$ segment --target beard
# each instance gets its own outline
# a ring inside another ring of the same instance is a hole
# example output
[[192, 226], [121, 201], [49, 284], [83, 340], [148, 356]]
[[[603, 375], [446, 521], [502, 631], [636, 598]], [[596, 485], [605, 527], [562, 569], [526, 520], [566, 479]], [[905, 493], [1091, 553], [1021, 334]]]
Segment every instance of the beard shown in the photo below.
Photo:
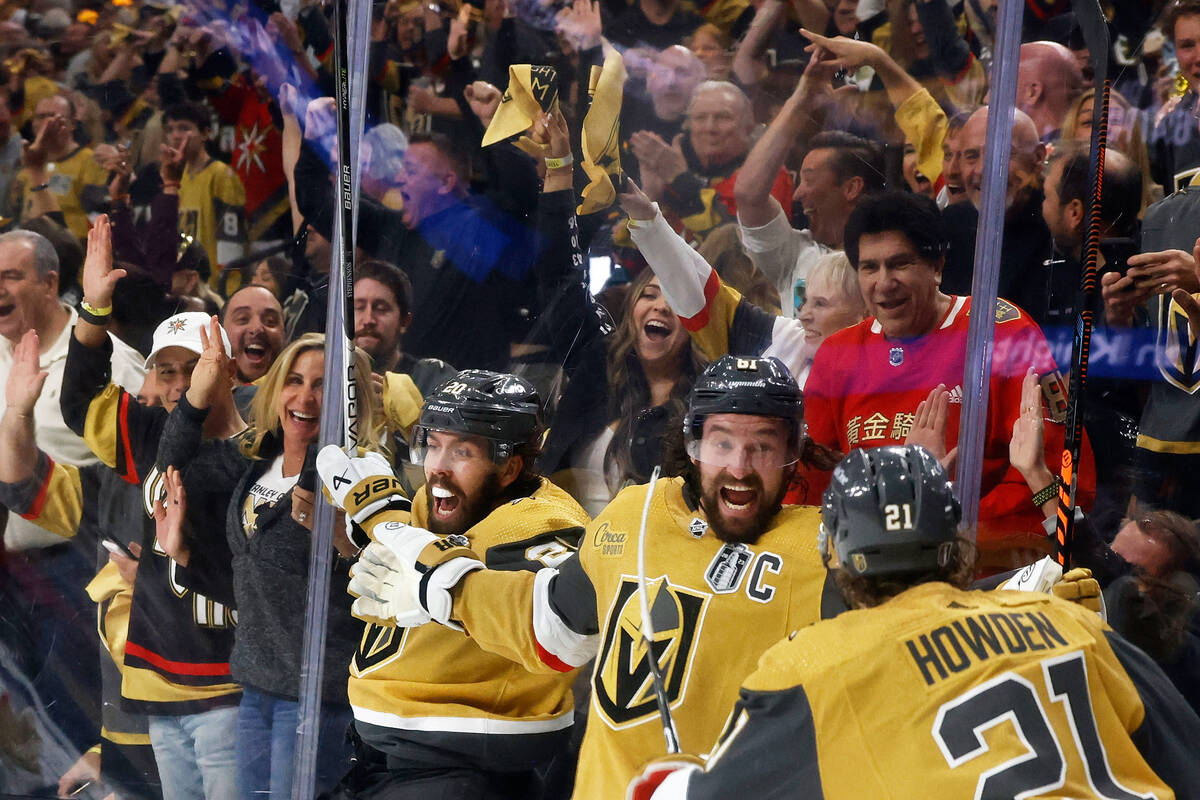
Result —
[[722, 472], [712, 483], [710, 487], [702, 487], [700, 503], [706, 514], [710, 528], [720, 541], [730, 543], [753, 544], [759, 539], [773, 518], [782, 509], [782, 500], [786, 493], [789, 485], [789, 480], [784, 480], [773, 497], [767, 497], [761, 480], [756, 474], [736, 481], [755, 490], [760, 505], [751, 519], [734, 521], [726, 519], [722, 513], [719, 492], [726, 473]]
[[431, 485], [427, 482], [425, 486], [426, 498], [429, 505], [428, 527], [431, 532], [440, 535], [450, 535], [463, 534], [486, 517], [496, 506], [502, 491], [498, 475], [494, 472], [487, 475], [478, 493], [473, 497], [469, 497], [460, 487], [448, 480], [437, 480], [437, 485], [452, 492], [458, 500], [458, 507], [452, 518], [442, 520], [434, 515], [435, 501], [431, 493]]

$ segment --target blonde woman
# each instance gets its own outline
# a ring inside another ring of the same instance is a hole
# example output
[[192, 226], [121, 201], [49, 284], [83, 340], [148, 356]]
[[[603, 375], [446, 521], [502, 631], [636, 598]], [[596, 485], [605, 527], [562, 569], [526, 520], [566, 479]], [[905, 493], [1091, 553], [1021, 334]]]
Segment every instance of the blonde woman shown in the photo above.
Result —
[[[324, 335], [308, 333], [283, 350], [263, 379], [252, 402], [248, 430], [231, 439], [201, 441], [201, 426], [218, 391], [227, 391], [231, 373], [227, 357], [216, 343], [216, 318], [188, 390], [168, 422], [160, 444], [159, 465], [180, 467], [185, 484], [231, 493], [224, 531], [186, 532], [190, 546], [172, 554], [182, 566], [207, 559], [228, 546], [239, 622], [230, 663], [233, 678], [244, 688], [237, 726], [239, 790], [242, 798], [289, 797], [291, 791], [311, 529], [311, 488], [298, 485], [310, 445], [317, 443], [323, 399]], [[349, 561], [335, 560], [329, 616], [318, 763], [318, 789], [330, 789], [346, 769], [349, 753], [343, 741], [351, 716], [346, 697], [347, 665], [362, 633], [362, 624], [351, 617], [346, 593]], [[381, 442], [381, 418], [373, 392], [359, 393], [361, 441]], [[354, 367], [361, 387], [371, 373], [366, 353], [356, 348]], [[351, 548], [343, 533], [335, 537], [340, 554], [349, 555]]]

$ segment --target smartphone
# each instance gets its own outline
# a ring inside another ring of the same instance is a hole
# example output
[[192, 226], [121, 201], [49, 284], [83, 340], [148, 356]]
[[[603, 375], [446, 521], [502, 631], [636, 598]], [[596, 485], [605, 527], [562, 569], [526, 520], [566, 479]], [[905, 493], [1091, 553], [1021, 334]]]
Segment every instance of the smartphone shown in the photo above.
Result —
[[1130, 237], [1112, 237], [1100, 239], [1099, 250], [1106, 263], [1100, 272], [1117, 272], [1124, 274], [1128, 268], [1128, 258], [1140, 254], [1141, 250], [1139, 242], [1135, 239]]
[[806, 278], [800, 278], [796, 280], [794, 287], [794, 307], [797, 315], [807, 300], [806, 287]]
[[114, 537], [110, 536], [105, 536], [101, 541], [101, 545], [110, 553], [119, 555], [123, 555], [135, 561], [140, 560], [133, 553], [127, 545]]

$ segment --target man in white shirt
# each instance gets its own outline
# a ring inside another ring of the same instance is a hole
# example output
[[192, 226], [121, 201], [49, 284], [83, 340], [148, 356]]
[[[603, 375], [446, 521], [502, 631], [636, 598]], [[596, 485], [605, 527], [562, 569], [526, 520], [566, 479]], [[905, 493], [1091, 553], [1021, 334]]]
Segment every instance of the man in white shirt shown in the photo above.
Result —
[[[862, 197], [883, 188], [884, 172], [882, 154], [877, 145], [850, 133], [834, 130], [817, 133], [815, 110], [832, 100], [828, 68], [820, 62], [807, 70], [791, 96], [749, 153], [738, 174], [735, 196], [743, 246], [755, 265], [779, 290], [783, 317], [794, 319], [804, 294], [796, 291], [798, 281], [806, 278], [816, 260], [824, 254], [841, 248], [845, 222]], [[800, 230], [793, 228], [779, 203], [769, 194], [776, 176], [797, 140], [807, 140], [807, 152], [802, 162], [794, 196], [807, 217], [810, 227]]]
[[[27, 329], [36, 329], [41, 343], [40, 367], [49, 373], [44, 389], [34, 411], [39, 445], [55, 460], [75, 465], [94, 463], [96, 459], [82, 439], [69, 430], [63, 421], [59, 404], [59, 397], [68, 344], [77, 315], [76, 311], [60, 302], [58, 295], [58, 258], [50, 242], [36, 233], [19, 230], [0, 235], [0, 383], [7, 380], [13, 349]], [[62, 539], [18, 518], [10, 518], [4, 534], [5, 548], [10, 551], [34, 549], [62, 543]], [[142, 359], [134, 350], [114, 337], [112, 361], [114, 380], [135, 394], [144, 379]]]

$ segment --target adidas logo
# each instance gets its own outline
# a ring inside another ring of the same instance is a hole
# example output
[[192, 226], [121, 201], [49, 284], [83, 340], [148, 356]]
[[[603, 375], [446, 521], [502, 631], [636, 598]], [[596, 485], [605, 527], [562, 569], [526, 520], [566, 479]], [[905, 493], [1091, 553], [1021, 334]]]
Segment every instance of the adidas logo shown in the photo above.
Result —
[[963, 398], [963, 393], [961, 385], [957, 385], [949, 393], [948, 402], [955, 404], [962, 404]]

